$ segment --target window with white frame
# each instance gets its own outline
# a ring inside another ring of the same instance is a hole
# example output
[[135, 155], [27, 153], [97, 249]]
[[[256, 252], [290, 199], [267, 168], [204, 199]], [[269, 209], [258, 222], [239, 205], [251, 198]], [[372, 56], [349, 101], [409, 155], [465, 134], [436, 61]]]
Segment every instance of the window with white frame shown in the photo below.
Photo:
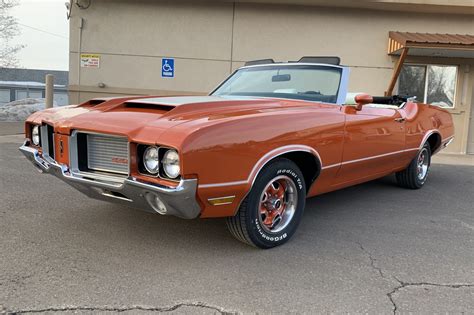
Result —
[[399, 76], [398, 89], [398, 94], [412, 96], [416, 96], [417, 101], [447, 108], [454, 108], [455, 101], [458, 67], [456, 66], [444, 65], [412, 65], [408, 64], [403, 66]]

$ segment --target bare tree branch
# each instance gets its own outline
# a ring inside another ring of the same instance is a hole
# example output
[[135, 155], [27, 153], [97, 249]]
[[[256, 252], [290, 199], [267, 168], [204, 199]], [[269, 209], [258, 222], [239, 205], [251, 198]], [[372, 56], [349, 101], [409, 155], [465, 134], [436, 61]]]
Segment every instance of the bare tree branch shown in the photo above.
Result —
[[19, 63], [17, 55], [20, 50], [26, 46], [22, 45], [16, 44], [11, 44], [11, 40], [16, 36], [20, 35], [20, 28], [19, 30], [17, 19], [10, 14], [10, 9], [18, 5], [18, 0], [0, 0], [0, 68], [9, 67], [17, 67]]

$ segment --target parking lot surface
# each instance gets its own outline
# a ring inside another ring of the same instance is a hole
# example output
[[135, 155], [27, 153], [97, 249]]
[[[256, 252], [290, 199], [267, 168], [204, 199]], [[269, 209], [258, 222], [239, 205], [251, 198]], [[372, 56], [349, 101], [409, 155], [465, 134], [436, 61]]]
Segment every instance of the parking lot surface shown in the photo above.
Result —
[[0, 136], [0, 312], [35, 313], [88, 313], [121, 311], [125, 313], [152, 313], [156, 312], [200, 314], [229, 313], [318, 313], [322, 312], [388, 314], [401, 312], [474, 313], [474, 166], [433, 164], [426, 187], [416, 191], [397, 188], [393, 176], [309, 199], [302, 223], [291, 241], [285, 245], [271, 250], [259, 250], [239, 243], [226, 230], [225, 221], [220, 219], [190, 221], [146, 213], [90, 199], [52, 176], [39, 174], [17, 149], [22, 136]]

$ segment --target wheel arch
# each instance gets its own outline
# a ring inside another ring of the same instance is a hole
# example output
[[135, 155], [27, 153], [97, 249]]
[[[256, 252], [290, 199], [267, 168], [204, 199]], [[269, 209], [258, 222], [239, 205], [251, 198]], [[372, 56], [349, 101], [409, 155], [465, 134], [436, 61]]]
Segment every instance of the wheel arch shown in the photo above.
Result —
[[308, 192], [310, 188], [316, 179], [319, 175], [321, 170], [321, 163], [317, 157], [308, 152], [302, 151], [294, 151], [296, 152], [291, 152], [283, 154], [276, 158], [285, 158], [290, 160], [296, 164], [302, 173], [305, 181], [306, 188], [306, 192]]
[[421, 149], [427, 142], [430, 146], [431, 154], [435, 154], [441, 146], [442, 142], [442, 138], [440, 132], [437, 130], [429, 130], [425, 135], [422, 142], [421, 143], [419, 148], [421, 151]]
[[438, 132], [434, 132], [430, 135], [429, 135], [426, 141], [427, 142], [429, 143], [432, 154], [436, 153], [440, 147], [442, 142], [441, 136]]
[[308, 192], [311, 186], [319, 175], [322, 168], [322, 162], [319, 153], [314, 149], [308, 146], [302, 145], [296, 145], [294, 146], [288, 146], [276, 149], [266, 154], [259, 160], [250, 174], [251, 184], [249, 191], [252, 187], [257, 177], [264, 167], [273, 161], [279, 158], [285, 158], [290, 160], [296, 164], [302, 173], [305, 181], [306, 188], [306, 192]]

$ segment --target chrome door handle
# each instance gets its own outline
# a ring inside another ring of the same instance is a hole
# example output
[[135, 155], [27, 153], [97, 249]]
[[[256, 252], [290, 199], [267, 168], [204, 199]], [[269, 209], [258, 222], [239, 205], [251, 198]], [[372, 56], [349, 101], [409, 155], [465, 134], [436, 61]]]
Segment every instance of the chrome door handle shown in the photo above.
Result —
[[400, 123], [405, 122], [406, 118], [396, 118], [394, 119], [395, 121]]

